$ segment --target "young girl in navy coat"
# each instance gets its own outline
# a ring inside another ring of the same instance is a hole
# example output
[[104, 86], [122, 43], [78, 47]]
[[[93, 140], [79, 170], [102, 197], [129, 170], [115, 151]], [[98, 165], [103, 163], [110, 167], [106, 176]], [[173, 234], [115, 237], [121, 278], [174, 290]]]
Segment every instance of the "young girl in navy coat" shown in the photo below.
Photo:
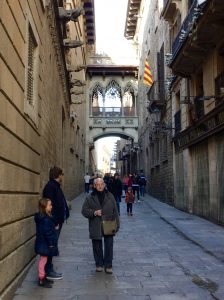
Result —
[[51, 199], [43, 198], [39, 200], [39, 213], [36, 213], [34, 217], [36, 224], [36, 231], [35, 250], [36, 254], [39, 254], [40, 256], [38, 264], [38, 272], [39, 278], [38, 285], [43, 287], [52, 288], [51, 281], [47, 280], [45, 272], [45, 264], [46, 266], [48, 256], [57, 256], [58, 254], [57, 240], [57, 235], [54, 222], [51, 215], [52, 207]]

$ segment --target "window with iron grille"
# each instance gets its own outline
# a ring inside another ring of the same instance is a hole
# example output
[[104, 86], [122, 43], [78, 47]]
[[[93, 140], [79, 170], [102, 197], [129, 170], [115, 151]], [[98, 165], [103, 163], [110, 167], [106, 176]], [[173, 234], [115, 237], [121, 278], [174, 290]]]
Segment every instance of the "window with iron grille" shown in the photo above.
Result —
[[39, 70], [39, 41], [38, 34], [30, 13], [28, 13], [27, 27], [26, 38], [27, 51], [26, 56], [25, 81], [25, 92], [24, 113], [31, 119], [34, 124], [38, 127], [38, 92]]
[[34, 105], [34, 83], [35, 61], [36, 57], [35, 53], [37, 48], [37, 44], [32, 30], [31, 26], [29, 26], [28, 41], [28, 56], [27, 75], [27, 94], [26, 96], [27, 100], [30, 105]]

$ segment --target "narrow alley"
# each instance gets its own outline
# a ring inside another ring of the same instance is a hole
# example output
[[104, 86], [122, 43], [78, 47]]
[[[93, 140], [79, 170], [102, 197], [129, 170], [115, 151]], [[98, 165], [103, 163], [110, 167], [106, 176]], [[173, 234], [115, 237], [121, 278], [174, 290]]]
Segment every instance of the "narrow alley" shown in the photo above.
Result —
[[113, 275], [102, 273], [96, 273], [92, 251], [91, 242], [88, 236], [88, 222], [80, 213], [85, 194], [82, 194], [73, 201], [71, 214], [68, 223], [64, 225], [60, 241], [60, 256], [55, 259], [55, 265], [57, 270], [63, 273], [64, 279], [56, 282], [52, 289], [42, 289], [37, 286], [37, 268], [36, 263], [32, 266], [21, 286], [16, 292], [14, 300], [45, 300], [49, 299], [60, 300], [138, 300], [179, 300], [184, 299], [193, 300], [224, 299], [224, 280], [223, 276], [224, 260], [224, 232], [223, 228], [197, 216], [188, 214], [178, 210], [147, 195], [141, 203], [134, 204], [134, 216], [126, 216], [126, 206], [123, 199], [121, 206], [121, 228], [114, 241]]

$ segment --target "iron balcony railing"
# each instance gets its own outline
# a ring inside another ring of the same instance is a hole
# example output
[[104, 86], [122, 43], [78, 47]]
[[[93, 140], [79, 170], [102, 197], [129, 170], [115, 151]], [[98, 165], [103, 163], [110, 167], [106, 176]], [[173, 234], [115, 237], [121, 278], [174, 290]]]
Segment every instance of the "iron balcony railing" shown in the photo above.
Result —
[[203, 3], [199, 5], [198, 2], [198, 0], [194, 0], [189, 10], [189, 12], [182, 25], [179, 32], [176, 37], [172, 45], [172, 57], [170, 61], [171, 64], [173, 60], [174, 60], [182, 47], [189, 34], [193, 28], [193, 26], [198, 19], [202, 14], [202, 10], [205, 5], [207, 1], [207, 0], [203, 2]]
[[133, 107], [124, 107], [123, 110], [123, 115], [128, 117], [133, 116], [135, 116], [135, 108]]
[[98, 107], [92, 107], [92, 116], [95, 117], [119, 117], [123, 116], [126, 117], [135, 116], [135, 107]]

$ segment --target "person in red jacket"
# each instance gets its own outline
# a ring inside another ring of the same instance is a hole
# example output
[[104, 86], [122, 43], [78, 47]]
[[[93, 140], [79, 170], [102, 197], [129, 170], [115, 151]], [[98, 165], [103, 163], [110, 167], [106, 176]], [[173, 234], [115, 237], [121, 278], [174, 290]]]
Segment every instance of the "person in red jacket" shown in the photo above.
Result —
[[125, 201], [127, 205], [127, 215], [131, 215], [132, 217], [133, 213], [132, 211], [133, 207], [133, 204], [135, 200], [135, 197], [133, 193], [132, 187], [128, 187], [128, 190], [125, 197]]

